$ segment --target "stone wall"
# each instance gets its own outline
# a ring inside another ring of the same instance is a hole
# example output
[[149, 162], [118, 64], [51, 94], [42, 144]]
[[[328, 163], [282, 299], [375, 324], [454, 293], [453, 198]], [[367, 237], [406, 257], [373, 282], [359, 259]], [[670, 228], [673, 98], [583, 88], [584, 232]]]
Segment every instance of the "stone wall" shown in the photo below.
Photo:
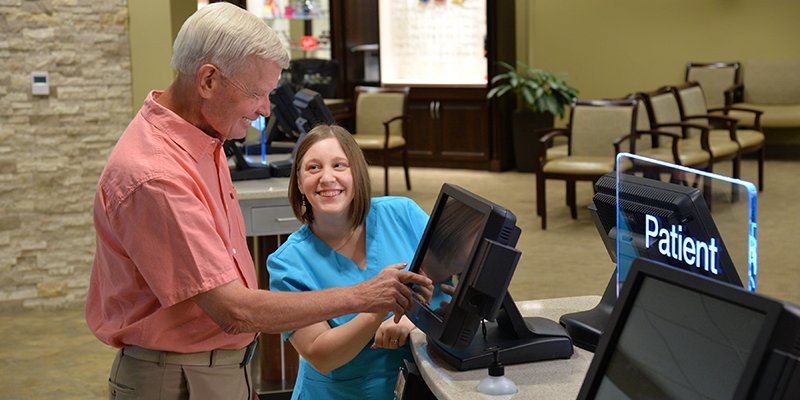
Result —
[[[64, 308], [81, 306], [85, 299], [94, 250], [94, 233], [91, 215], [95, 186], [110, 150], [131, 118], [131, 82], [127, 0], [0, 0], [0, 309]], [[32, 96], [31, 91], [31, 73], [34, 69], [49, 71], [51, 91], [50, 96]]]

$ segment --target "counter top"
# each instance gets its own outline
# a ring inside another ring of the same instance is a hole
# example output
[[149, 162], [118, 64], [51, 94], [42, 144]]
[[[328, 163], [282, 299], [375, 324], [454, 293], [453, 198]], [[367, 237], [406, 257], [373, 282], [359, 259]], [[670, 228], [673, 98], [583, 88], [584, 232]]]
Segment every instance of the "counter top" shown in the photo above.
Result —
[[288, 194], [288, 188], [289, 178], [268, 178], [270, 179], [247, 180], [233, 182], [240, 200], [249, 200], [275, 198], [287, 198]]
[[[433, 393], [441, 400], [493, 399], [497, 400], [510, 399], [518, 400], [529, 399], [544, 399], [551, 400], [576, 398], [594, 353], [575, 347], [573, 356], [567, 360], [554, 360], [505, 366], [505, 373], [517, 386], [519, 390], [515, 395], [491, 396], [476, 392], [478, 382], [488, 374], [486, 369], [479, 369], [468, 371], [459, 371], [434, 354], [429, 353], [425, 334], [416, 328], [411, 332], [412, 352], [420, 373]], [[600, 302], [600, 296], [582, 296], [574, 297], [516, 302], [523, 316], [538, 316], [557, 321], [562, 314], [591, 309]]]

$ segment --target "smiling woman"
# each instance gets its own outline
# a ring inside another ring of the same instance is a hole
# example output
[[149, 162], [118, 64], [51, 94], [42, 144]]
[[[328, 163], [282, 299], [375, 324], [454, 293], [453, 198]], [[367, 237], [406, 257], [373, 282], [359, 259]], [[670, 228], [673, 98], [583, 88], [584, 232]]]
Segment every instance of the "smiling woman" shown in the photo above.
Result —
[[[377, 275], [385, 268], [401, 269], [411, 262], [429, 217], [410, 199], [398, 197], [370, 198], [371, 188], [364, 156], [349, 132], [336, 125], [319, 125], [310, 131], [298, 145], [295, 164], [290, 178], [289, 199], [297, 218], [304, 223], [267, 261], [271, 290], [298, 292], [330, 288], [360, 282]], [[411, 360], [407, 335], [415, 326], [405, 317], [392, 319], [386, 314], [361, 313], [335, 318], [294, 331], [284, 332], [284, 339], [289, 340], [302, 356], [293, 398], [378, 399], [391, 398], [398, 371], [404, 359]], [[419, 293], [427, 299], [431, 293]]]

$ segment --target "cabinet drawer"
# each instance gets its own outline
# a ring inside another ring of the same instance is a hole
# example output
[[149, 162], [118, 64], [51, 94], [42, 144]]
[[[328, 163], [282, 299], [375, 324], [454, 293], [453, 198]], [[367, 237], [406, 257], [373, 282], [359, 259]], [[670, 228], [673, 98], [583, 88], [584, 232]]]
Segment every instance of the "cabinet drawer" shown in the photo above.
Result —
[[254, 207], [250, 208], [250, 218], [245, 218], [251, 222], [247, 228], [247, 236], [264, 236], [282, 234], [287, 234], [295, 231], [301, 225], [295, 217], [289, 205], [276, 206]]

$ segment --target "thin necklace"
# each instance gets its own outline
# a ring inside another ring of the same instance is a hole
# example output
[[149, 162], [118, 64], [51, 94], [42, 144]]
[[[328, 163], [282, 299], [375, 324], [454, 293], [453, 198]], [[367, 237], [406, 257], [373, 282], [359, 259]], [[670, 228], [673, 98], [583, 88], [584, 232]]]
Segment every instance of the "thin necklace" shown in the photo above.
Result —
[[345, 242], [344, 242], [340, 245], [338, 247], [334, 248], [334, 251], [338, 252], [340, 250], [344, 247], [351, 241], [355, 234], [358, 229], [358, 227], [357, 227], [353, 229]]

